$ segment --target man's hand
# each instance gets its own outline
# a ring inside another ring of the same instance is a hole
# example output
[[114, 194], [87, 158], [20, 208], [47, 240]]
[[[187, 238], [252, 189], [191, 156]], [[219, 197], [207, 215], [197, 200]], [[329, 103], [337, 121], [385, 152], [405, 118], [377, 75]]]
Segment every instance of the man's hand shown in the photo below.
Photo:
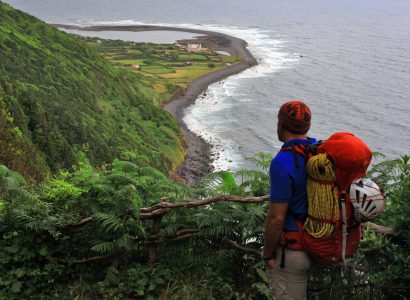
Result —
[[[288, 203], [277, 203], [275, 202], [270, 204], [268, 215], [265, 222], [264, 243], [263, 256], [266, 258], [265, 263], [268, 268], [273, 268], [275, 265], [275, 255], [278, 244], [282, 233], [288, 207]], [[272, 259], [268, 258], [272, 257]]]
[[272, 269], [276, 266], [276, 262], [275, 259], [273, 259], [265, 261], [265, 264], [268, 269]]

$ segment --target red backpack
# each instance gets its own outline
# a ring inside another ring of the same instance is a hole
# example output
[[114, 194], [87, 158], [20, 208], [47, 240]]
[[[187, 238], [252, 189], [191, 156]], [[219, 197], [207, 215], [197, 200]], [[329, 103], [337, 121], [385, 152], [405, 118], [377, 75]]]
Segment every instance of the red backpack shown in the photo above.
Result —
[[[319, 184], [332, 184], [338, 186], [339, 218], [333, 217], [327, 220], [320, 219], [321, 222], [329, 223], [333, 224], [335, 229], [333, 235], [329, 237], [317, 238], [310, 235], [307, 231], [303, 229], [303, 222], [297, 217], [298, 232], [284, 232], [281, 237], [280, 244], [283, 248], [287, 247], [294, 250], [304, 250], [319, 263], [326, 264], [336, 264], [341, 262], [345, 263], [345, 258], [356, 253], [359, 247], [359, 243], [361, 238], [361, 224], [355, 220], [352, 206], [349, 195], [349, 188], [352, 181], [364, 176], [372, 158], [372, 152], [365, 143], [351, 133], [343, 132], [339, 132], [334, 134], [327, 140], [317, 145], [311, 145], [307, 146], [300, 144], [295, 144], [289, 147], [283, 149], [280, 151], [291, 151], [295, 157], [295, 163], [297, 160], [297, 154], [302, 155], [306, 162], [310, 158], [321, 153], [325, 153], [327, 157], [333, 164], [336, 174], [336, 183], [324, 182]], [[285, 259], [283, 250], [281, 266], [284, 267]], [[307, 217], [314, 218], [313, 216], [308, 215]]]

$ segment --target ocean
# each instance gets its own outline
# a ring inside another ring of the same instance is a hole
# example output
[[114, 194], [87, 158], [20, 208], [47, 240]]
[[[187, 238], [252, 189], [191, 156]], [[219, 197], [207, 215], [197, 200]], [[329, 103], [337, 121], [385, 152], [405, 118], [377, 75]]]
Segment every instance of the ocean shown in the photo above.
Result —
[[247, 40], [251, 52], [258, 61], [259, 65], [212, 85], [193, 105], [187, 108], [184, 119], [189, 128], [213, 144], [215, 170], [234, 170], [253, 167], [246, 159], [260, 152], [275, 154], [281, 145], [276, 136], [276, 115], [281, 104], [290, 99], [300, 99], [309, 104], [313, 114], [313, 120], [310, 135], [323, 140], [336, 131], [350, 131], [363, 139], [373, 151], [384, 153], [390, 159], [410, 152], [410, 0], [346, 0], [342, 1], [308, 0], [281, 1], [277, 0], [228, 0], [224, 1], [210, 0], [69, 0], [5, 0], [12, 6], [36, 16], [47, 22], [78, 25], [138, 24], [163, 25], [211, 30], [226, 33]]

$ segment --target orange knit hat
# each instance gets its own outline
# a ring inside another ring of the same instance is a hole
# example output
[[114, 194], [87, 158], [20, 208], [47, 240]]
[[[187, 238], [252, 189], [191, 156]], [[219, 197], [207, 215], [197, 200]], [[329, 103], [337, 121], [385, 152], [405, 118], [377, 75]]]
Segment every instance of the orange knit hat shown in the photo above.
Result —
[[281, 126], [285, 129], [292, 133], [299, 134], [306, 134], [310, 128], [311, 122], [311, 112], [308, 106], [304, 103], [300, 101], [294, 100], [286, 103], [282, 105], [279, 111], [278, 116], [278, 121]]

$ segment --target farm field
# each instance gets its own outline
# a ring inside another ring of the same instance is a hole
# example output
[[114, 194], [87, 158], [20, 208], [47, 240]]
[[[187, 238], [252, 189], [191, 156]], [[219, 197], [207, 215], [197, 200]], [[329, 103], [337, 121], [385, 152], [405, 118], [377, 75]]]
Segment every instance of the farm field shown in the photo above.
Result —
[[95, 48], [109, 61], [115, 66], [127, 69], [144, 77], [146, 83], [150, 84], [158, 94], [153, 97], [155, 103], [159, 105], [171, 97], [174, 92], [179, 88], [185, 89], [190, 83], [194, 79], [200, 76], [240, 62], [240, 57], [224, 55], [215, 52], [211, 49], [207, 49], [205, 53], [191, 53], [182, 47], [174, 44], [164, 44], [138, 43], [115, 40], [104, 40], [93, 38], [87, 38], [88, 43]]

